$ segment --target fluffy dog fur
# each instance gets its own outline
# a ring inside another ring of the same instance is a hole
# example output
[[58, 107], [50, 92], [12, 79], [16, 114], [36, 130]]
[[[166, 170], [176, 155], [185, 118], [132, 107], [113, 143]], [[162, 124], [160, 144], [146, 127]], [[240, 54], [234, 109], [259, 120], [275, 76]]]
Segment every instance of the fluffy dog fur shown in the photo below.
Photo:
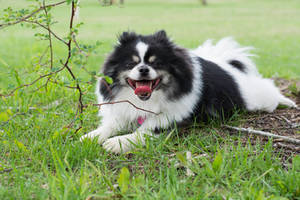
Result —
[[[134, 108], [131, 104], [124, 103], [101, 106], [99, 114], [102, 118], [102, 123], [97, 129], [81, 137], [81, 140], [88, 138], [97, 138], [98, 142], [107, 150], [117, 153], [130, 151], [136, 143], [145, 144], [144, 135], [153, 135], [155, 131], [168, 128], [175, 122], [179, 124], [197, 118], [204, 119], [208, 116], [217, 117], [225, 117], [231, 114], [234, 109], [245, 109], [249, 111], [264, 111], [273, 112], [279, 104], [296, 107], [295, 103], [282, 95], [271, 80], [262, 78], [250, 58], [249, 47], [242, 47], [231, 38], [224, 38], [215, 45], [209, 40], [194, 50], [188, 50], [177, 46], [169, 39], [164, 31], [160, 31], [151, 35], [141, 35], [125, 32], [120, 36], [118, 44], [107, 59], [102, 69], [103, 74], [112, 78], [113, 82], [110, 86], [103, 78], [97, 82], [96, 93], [99, 103], [127, 100], [138, 107], [161, 114], [157, 115]], [[120, 130], [129, 129], [139, 120], [141, 125], [131, 134], [116, 136]]]

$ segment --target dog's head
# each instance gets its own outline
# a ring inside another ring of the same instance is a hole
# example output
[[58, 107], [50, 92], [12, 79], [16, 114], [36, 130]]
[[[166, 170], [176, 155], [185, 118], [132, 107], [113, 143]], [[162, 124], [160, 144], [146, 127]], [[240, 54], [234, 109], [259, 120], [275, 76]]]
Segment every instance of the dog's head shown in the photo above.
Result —
[[149, 99], [153, 93], [159, 90], [163, 90], [170, 96], [178, 96], [177, 93], [179, 94], [187, 92], [191, 89], [191, 80], [192, 76], [191, 63], [190, 59], [184, 50], [174, 45], [168, 38], [165, 31], [160, 31], [150, 35], [143, 36], [132, 32], [124, 32], [119, 38], [119, 42], [112, 53], [108, 58], [103, 69], [104, 74], [113, 78], [115, 84], [119, 86], [131, 88], [133, 93], [139, 97], [139, 99], [145, 101]]

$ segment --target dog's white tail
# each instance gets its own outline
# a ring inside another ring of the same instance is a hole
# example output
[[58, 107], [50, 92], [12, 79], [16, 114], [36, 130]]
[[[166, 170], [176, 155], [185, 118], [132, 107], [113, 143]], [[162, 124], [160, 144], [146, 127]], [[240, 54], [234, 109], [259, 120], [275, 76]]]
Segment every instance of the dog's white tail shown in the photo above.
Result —
[[280, 105], [284, 105], [289, 107], [296, 108], [298, 107], [295, 102], [294, 102], [288, 98], [282, 95], [281, 96], [281, 97], [279, 101], [279, 102]]
[[204, 58], [204, 59], [212, 61], [216, 63], [224, 64], [224, 62], [233, 66], [234, 67], [239, 69], [245, 72], [260, 76], [255, 65], [249, 57], [253, 56], [255, 56], [249, 52], [254, 48], [252, 47], [241, 47], [234, 39], [230, 37], [227, 37], [222, 39], [214, 45], [212, 41], [210, 39], [206, 41], [200, 46], [197, 49], [193, 50], [193, 53], [200, 57]]

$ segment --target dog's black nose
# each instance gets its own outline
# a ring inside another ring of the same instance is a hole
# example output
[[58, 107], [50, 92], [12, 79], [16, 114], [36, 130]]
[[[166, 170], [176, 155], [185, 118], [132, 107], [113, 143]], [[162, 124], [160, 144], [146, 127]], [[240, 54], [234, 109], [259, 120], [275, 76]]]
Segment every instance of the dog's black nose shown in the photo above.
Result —
[[150, 71], [148, 67], [146, 66], [142, 66], [139, 68], [139, 72], [140, 72], [142, 76], [144, 76], [148, 75], [149, 71]]

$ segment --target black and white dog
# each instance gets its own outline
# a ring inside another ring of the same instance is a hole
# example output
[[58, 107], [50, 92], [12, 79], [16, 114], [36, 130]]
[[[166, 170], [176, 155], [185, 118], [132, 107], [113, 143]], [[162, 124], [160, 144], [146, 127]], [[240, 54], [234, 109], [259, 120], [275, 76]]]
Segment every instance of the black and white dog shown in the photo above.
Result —
[[[107, 59], [102, 69], [103, 74], [112, 78], [114, 82], [110, 85], [102, 78], [97, 83], [96, 92], [98, 103], [113, 102], [127, 100], [136, 106], [159, 114], [157, 115], [137, 109], [127, 103], [121, 103], [102, 106], [98, 114], [102, 117], [102, 123], [97, 129], [81, 137], [81, 139], [97, 137], [98, 141], [106, 150], [117, 153], [130, 151], [136, 143], [145, 144], [145, 134], [151, 135], [158, 130], [168, 128], [175, 122], [179, 124], [195, 117], [210, 116], [227, 116], [236, 108], [251, 111], [262, 111], [273, 112], [279, 104], [291, 107], [296, 107], [295, 103], [282, 95], [271, 80], [262, 78], [258, 72], [254, 63], [250, 60], [249, 47], [242, 48], [232, 38], [224, 38], [215, 45], [209, 40], [194, 50], [190, 50], [179, 47], [169, 40], [164, 30], [150, 35], [141, 35], [131, 32], [125, 32], [120, 36], [118, 44]], [[138, 121], [140, 125], [132, 134], [116, 136], [120, 130], [129, 128]]]

